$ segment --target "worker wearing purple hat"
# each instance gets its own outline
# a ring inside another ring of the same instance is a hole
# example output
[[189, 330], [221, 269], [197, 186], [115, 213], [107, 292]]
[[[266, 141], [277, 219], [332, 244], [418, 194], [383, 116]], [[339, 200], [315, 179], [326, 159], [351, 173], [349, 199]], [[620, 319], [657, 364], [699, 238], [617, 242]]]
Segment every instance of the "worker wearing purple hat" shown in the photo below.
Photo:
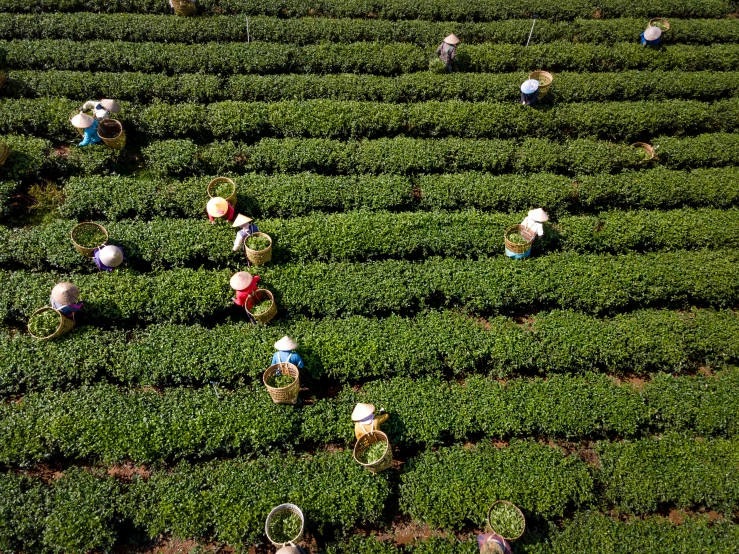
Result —
[[117, 267], [121, 265], [125, 259], [122, 249], [120, 247], [112, 245], [108, 245], [101, 248], [97, 248], [94, 252], [93, 256], [93, 260], [96, 266], [101, 270], [111, 272]]

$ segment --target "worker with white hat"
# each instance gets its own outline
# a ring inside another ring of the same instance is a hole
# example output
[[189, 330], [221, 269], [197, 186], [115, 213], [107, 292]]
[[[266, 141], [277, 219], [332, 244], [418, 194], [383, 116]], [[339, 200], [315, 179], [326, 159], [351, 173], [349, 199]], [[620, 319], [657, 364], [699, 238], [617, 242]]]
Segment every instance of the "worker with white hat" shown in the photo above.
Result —
[[275, 365], [281, 363], [290, 363], [294, 365], [299, 369], [303, 369], [304, 363], [300, 355], [295, 351], [298, 346], [297, 342], [288, 336], [285, 336], [273, 344], [276, 351], [273, 355], [271, 365]]
[[375, 418], [374, 414], [375, 408], [373, 404], [358, 403], [355, 407], [350, 418], [355, 422], [355, 436], [357, 440], [366, 434], [372, 431], [379, 430], [380, 426], [389, 419], [389, 415], [381, 408], [379, 416]]
[[253, 219], [242, 214], [238, 214], [233, 223], [232, 227], [236, 228], [240, 228], [234, 241], [233, 251], [237, 251], [241, 246], [246, 238], [259, 231], [257, 225], [253, 223]]
[[436, 54], [439, 56], [440, 60], [446, 64], [446, 71], [451, 73], [453, 63], [456, 56], [456, 46], [462, 41], [453, 33], [446, 37], [436, 50]]
[[285, 545], [278, 549], [275, 554], [305, 554], [305, 550], [301, 547], [297, 545]]
[[661, 40], [662, 30], [659, 26], [650, 25], [640, 36], [642, 46], [657, 46]]
[[111, 272], [125, 260], [123, 252], [120, 247], [112, 245], [108, 245], [94, 250], [93, 257], [93, 261], [100, 270]]
[[234, 304], [240, 307], [244, 307], [247, 297], [259, 287], [257, 285], [261, 277], [257, 275], [252, 275], [248, 272], [242, 271], [234, 274], [230, 280], [230, 286], [236, 293], [234, 298], [232, 298]]
[[506, 539], [499, 535], [494, 533], [487, 533], [482, 535], [478, 535], [477, 538], [478, 546], [480, 554], [512, 554], [512, 550], [511, 546]]
[[82, 306], [82, 302], [78, 302], [79, 296], [79, 289], [73, 284], [69, 282], [61, 282], [53, 287], [50, 297], [50, 304], [52, 308], [58, 311], [63, 315], [67, 317], [73, 317], [75, 313], [79, 311]]
[[529, 211], [526, 218], [520, 224], [534, 232], [538, 237], [542, 237], [544, 234], [544, 230], [543, 223], [547, 222], [549, 218], [548, 214], [541, 208], [537, 208]]
[[525, 106], [532, 106], [536, 104], [539, 92], [539, 81], [535, 79], [528, 79], [523, 82], [520, 88], [521, 94], [520, 98], [521, 100], [521, 104]]
[[212, 197], [208, 202], [206, 206], [206, 211], [209, 219], [212, 224], [215, 224], [216, 218], [222, 218], [229, 222], [233, 221], [235, 214], [235, 210], [228, 201], [221, 197]]
[[94, 117], [99, 121], [110, 117], [111, 113], [119, 113], [121, 109], [120, 105], [115, 101], [111, 99], [103, 99], [99, 101], [87, 101], [82, 107], [81, 112], [85, 112], [89, 110], [92, 110]]
[[83, 139], [77, 146], [83, 147], [92, 144], [98, 144], [102, 143], [102, 139], [99, 136], [97, 130], [99, 122], [95, 118], [84, 113], [82, 111], [70, 119], [73, 126], [83, 131]]

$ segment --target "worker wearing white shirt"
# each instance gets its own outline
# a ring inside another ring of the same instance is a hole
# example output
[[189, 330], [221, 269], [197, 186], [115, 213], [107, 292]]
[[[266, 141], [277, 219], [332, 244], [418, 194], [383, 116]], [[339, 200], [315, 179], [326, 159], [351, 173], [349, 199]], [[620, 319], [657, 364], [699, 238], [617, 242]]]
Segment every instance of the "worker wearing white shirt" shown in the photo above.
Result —
[[527, 216], [521, 223], [521, 224], [535, 233], [538, 237], [542, 237], [544, 234], [544, 230], [543, 223], [549, 220], [548, 214], [541, 208], [537, 208], [528, 212]]

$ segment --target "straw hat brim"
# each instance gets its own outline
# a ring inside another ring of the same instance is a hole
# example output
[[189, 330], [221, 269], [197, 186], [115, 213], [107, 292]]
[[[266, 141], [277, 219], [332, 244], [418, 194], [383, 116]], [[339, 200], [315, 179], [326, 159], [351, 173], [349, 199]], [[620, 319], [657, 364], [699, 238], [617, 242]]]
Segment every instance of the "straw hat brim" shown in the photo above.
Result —
[[294, 350], [298, 348], [298, 344], [292, 339], [288, 336], [281, 337], [281, 339], [274, 343], [274, 349], [281, 351], [289, 351]]
[[649, 26], [644, 33], [644, 37], [648, 40], [654, 40], [660, 37], [662, 33], [661, 27], [653, 26]]
[[528, 79], [522, 83], [521, 88], [520, 86], [521, 91], [525, 94], [530, 94], [538, 90], [539, 86], [539, 81], [534, 79]]
[[549, 220], [548, 214], [541, 208], [536, 208], [538, 209], [530, 210], [527, 214], [529, 218], [533, 219], [535, 221], [543, 223]]
[[230, 285], [233, 290], [244, 290], [252, 283], [253, 277], [250, 273], [246, 272], [238, 272], [232, 276], [230, 280]]
[[275, 554], [299, 554], [300, 552], [297, 547], [289, 545], [286, 545], [277, 550]]
[[242, 226], [252, 222], [254, 220], [253, 219], [249, 217], [242, 214], [238, 214], [235, 219], [232, 225], [234, 228]]
[[373, 404], [358, 403], [355, 407], [350, 418], [354, 421], [359, 421], [366, 418], [374, 413], [375, 408]]
[[109, 245], [101, 249], [99, 257], [101, 262], [106, 266], [111, 267], [117, 267], [122, 263], [123, 259], [123, 254], [121, 250], [117, 247], [113, 245]]
[[85, 129], [90, 127], [94, 123], [94, 118], [86, 114], [82, 113], [79, 113], [70, 119], [71, 122], [74, 127], [81, 129]]
[[458, 45], [461, 41], [456, 35], [452, 33], [444, 39], [444, 42], [451, 45]]
[[228, 202], [224, 199], [220, 197], [212, 197], [208, 202], [206, 208], [208, 214], [212, 217], [221, 217], [227, 213], [228, 209]]
[[120, 106], [115, 100], [109, 99], [103, 99], [98, 103], [101, 105], [107, 110], [112, 113], [118, 113], [122, 110]]
[[53, 301], [62, 304], [67, 305], [75, 303], [79, 297], [79, 289], [74, 284], [67, 282], [61, 282], [54, 286], [51, 292], [51, 297]]

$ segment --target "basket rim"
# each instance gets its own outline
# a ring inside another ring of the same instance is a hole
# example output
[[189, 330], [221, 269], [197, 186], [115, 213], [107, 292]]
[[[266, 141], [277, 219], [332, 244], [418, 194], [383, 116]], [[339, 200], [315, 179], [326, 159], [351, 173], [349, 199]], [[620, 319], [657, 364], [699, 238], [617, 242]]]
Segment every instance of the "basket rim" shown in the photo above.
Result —
[[[254, 232], [245, 240], [244, 245], [246, 250], [254, 254], [261, 254], [266, 252], [273, 246], [273, 242], [271, 236], [263, 232]], [[247, 245], [248, 239], [253, 236], [266, 237], [269, 241], [269, 245], [265, 248], [261, 250], [256, 250], [250, 249]]]
[[248, 295], [244, 303], [244, 307], [250, 315], [254, 315], [248, 310], [247, 304], [251, 298], [256, 298], [256, 294], [262, 293], [266, 294], [273, 304], [275, 304], [274, 296], [269, 290], [265, 289], [257, 288]]
[[[277, 506], [270, 511], [265, 521], [265, 534], [272, 544], [276, 546], [278, 545], [282, 546], [293, 543], [293, 541], [298, 541], [303, 534], [305, 529], [305, 517], [301, 509], [293, 503], [284, 503]], [[281, 512], [282, 511], [289, 511], [298, 515], [301, 521], [301, 527], [297, 536], [286, 542], [275, 542], [269, 534], [269, 523], [276, 513]]]
[[658, 25], [653, 25], [653, 22], [657, 22], [661, 23], [664, 27], [665, 31], [670, 29], [670, 24], [668, 20], [664, 18], [651, 18], [648, 23], [648, 26], [656, 26]]
[[[116, 119], [110, 118], [105, 118], [99, 122], [98, 127], [98, 133], [101, 138], [109, 140], [114, 140], [119, 138], [123, 133], [123, 127], [120, 121]], [[103, 128], [103, 124], [108, 125], [110, 124], [111, 121], [115, 124], [118, 131], [117, 135], [113, 136], [104, 136], [100, 132]]]
[[[78, 247], [84, 249], [93, 250], [102, 246], [106, 245], [109, 238], [108, 230], [102, 225], [98, 223], [89, 221], [85, 221], [77, 224], [71, 229], [70, 234], [70, 238], [73, 244]], [[104, 232], [105, 236], [105, 240], [100, 244], [96, 246], [91, 247], [82, 245], [76, 242], [74, 236], [74, 231], [84, 225], [88, 225], [96, 226]]]
[[535, 70], [531, 72], [530, 71], [529, 78], [533, 79], [538, 77], [539, 76], [543, 76], [547, 78], [549, 82], [546, 84], [549, 85], [553, 80], [553, 76], [550, 72], [543, 70]]
[[[289, 362], [283, 362], [271, 365], [264, 371], [263, 376], [263, 382], [267, 389], [275, 392], [286, 391], [292, 387], [294, 387], [300, 376], [298, 367], [293, 364]], [[283, 387], [272, 387], [267, 383], [268, 373], [279, 367], [287, 365], [292, 377], [293, 372], [293, 368], [295, 373], [293, 382]]]
[[[64, 319], [64, 315], [59, 311], [50, 306], [44, 306], [34, 311], [29, 318], [27, 326], [28, 333], [33, 337], [39, 340], [47, 339], [57, 333], [61, 328], [64, 324], [63, 317]], [[48, 335], [43, 337], [33, 334], [30, 329], [30, 322], [33, 318], [33, 317], [42, 312], [51, 310], [57, 313], [59, 317], [59, 323], [55, 331]]]
[[495, 530], [490, 523], [489, 519], [489, 515], [492, 509], [498, 504], [506, 504], [513, 507], [519, 514], [524, 523], [524, 527], [522, 531], [518, 536], [514, 537], [506, 537], [500, 534], [504, 539], [509, 540], [515, 540], [519, 538], [524, 534], [526, 525], [526, 520], [524, 515], [521, 509], [517, 506], [511, 502], [506, 500], [497, 500], [491, 504], [487, 511], [486, 518], [486, 522], [488, 526], [494, 533], [499, 534]]
[[[359, 438], [356, 442], [353, 449], [353, 457], [355, 461], [359, 464], [364, 467], [371, 467], [376, 465], [380, 463], [385, 457], [387, 453], [391, 446], [388, 436], [383, 432], [379, 430], [371, 430], [370, 432], [366, 433]], [[381, 457], [374, 461], [370, 463], [364, 463], [360, 461], [357, 457], [357, 448], [362, 440], [366, 437], [374, 435], [378, 435], [382, 439], [384, 439], [386, 448]]]
[[212, 186], [221, 182], [227, 182], [231, 184], [232, 190], [230, 194], [223, 198], [230, 198], [236, 191], [236, 185], [234, 181], [228, 177], [216, 177], [210, 181], [206, 188], [206, 191], [209, 197], [211, 198], [215, 197], [211, 193], [211, 188]]
[[646, 151], [650, 155], [650, 159], [655, 159], [656, 157], [655, 147], [649, 143], [643, 142], [636, 142], [631, 144], [632, 147], [644, 149], [642, 150]]

